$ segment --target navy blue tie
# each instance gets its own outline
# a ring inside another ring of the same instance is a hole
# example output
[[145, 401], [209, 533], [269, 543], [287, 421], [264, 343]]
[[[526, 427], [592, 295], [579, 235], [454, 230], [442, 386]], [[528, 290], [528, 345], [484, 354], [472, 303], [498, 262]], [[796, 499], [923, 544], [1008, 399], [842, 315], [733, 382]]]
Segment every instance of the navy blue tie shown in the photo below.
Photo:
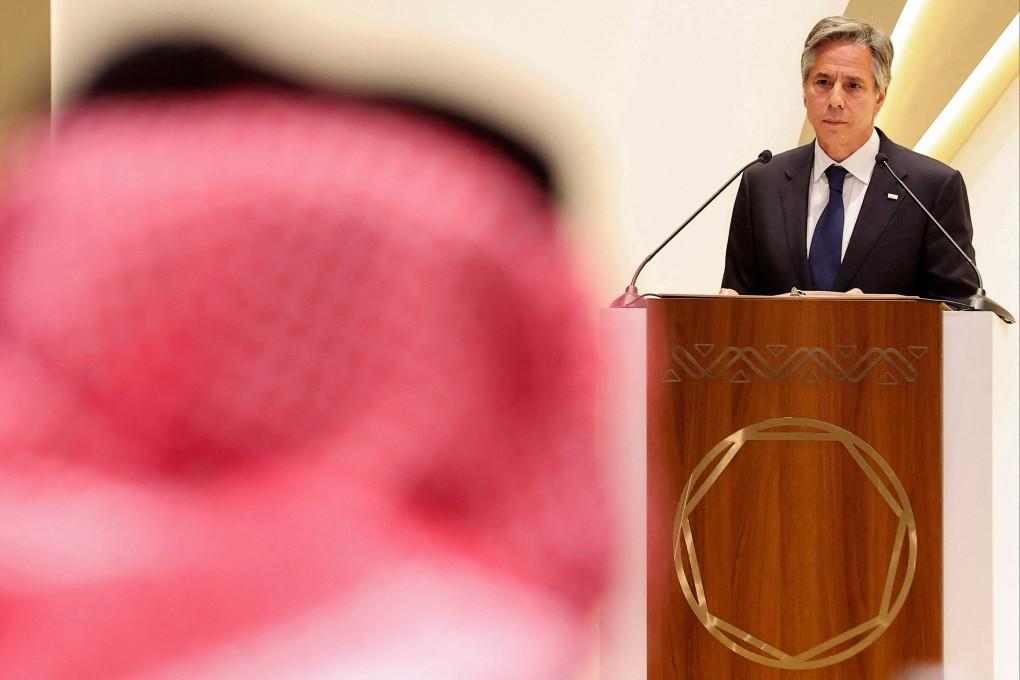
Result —
[[809, 262], [815, 290], [832, 290], [840, 266], [844, 223], [843, 188], [847, 170], [839, 166], [833, 165], [825, 170], [829, 186], [829, 200], [819, 219], [814, 232], [809, 253]]

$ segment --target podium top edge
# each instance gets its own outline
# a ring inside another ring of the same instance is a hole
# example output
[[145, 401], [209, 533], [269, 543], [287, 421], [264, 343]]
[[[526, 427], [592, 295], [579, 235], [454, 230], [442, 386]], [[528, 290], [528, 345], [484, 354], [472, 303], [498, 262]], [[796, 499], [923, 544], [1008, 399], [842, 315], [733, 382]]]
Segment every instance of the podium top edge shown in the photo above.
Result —
[[819, 300], [876, 301], [900, 301], [941, 302], [916, 296], [907, 296], [891, 294], [857, 294], [803, 291], [801, 295], [793, 295], [789, 293], [778, 295], [724, 295], [702, 294], [676, 294], [672, 293], [654, 294], [647, 296], [652, 299], [717, 299], [740, 300], [795, 300], [814, 299]]
[[945, 311], [975, 311], [968, 307], [952, 301], [914, 296], [891, 294], [875, 294], [841, 293], [806, 291], [797, 291], [796, 295], [791, 293], [776, 295], [738, 295], [659, 293], [650, 293], [639, 296], [631, 304], [617, 305], [618, 301], [606, 308], [640, 309], [647, 307], [649, 302], [662, 302], [676, 300], [774, 301], [780, 303], [784, 302], [810, 300], [830, 302], [907, 302], [917, 304], [937, 304]]

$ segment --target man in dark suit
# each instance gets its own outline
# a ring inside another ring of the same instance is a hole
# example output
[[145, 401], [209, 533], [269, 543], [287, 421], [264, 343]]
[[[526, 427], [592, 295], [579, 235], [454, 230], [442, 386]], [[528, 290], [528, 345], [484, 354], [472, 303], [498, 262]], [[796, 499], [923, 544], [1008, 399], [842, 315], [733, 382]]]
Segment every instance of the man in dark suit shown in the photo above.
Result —
[[894, 52], [887, 35], [867, 24], [839, 16], [821, 20], [808, 35], [802, 57], [803, 96], [808, 118], [816, 134], [815, 142], [775, 156], [769, 164], [752, 166], [742, 178], [732, 214], [722, 292], [769, 295], [787, 293], [793, 289], [845, 291], [857, 288], [866, 293], [889, 293], [965, 301], [979, 286], [974, 271], [884, 168], [875, 163], [876, 152], [884, 153], [892, 167], [973, 260], [972, 229], [965, 185], [959, 171], [896, 144], [874, 127], [874, 121], [885, 100]]

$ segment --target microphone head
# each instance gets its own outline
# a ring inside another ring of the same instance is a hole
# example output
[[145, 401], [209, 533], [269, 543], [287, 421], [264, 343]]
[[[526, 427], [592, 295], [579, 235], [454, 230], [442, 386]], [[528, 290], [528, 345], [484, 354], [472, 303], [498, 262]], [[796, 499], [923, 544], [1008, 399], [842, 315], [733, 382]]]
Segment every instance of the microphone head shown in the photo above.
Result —
[[887, 163], [888, 158], [885, 154], [880, 152], [876, 154], [875, 159], [876, 163], [880, 164]]
[[759, 160], [764, 164], [767, 164], [772, 158], [772, 152], [767, 149], [761, 152], [758, 156]]

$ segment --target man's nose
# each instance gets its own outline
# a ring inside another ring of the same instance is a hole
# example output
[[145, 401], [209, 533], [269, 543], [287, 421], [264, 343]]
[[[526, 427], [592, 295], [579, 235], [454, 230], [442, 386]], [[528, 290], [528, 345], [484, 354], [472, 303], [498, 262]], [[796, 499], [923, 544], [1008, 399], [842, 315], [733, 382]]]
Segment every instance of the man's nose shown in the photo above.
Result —
[[827, 103], [830, 108], [839, 108], [841, 109], [845, 107], [845, 101], [842, 95], [842, 88], [837, 84], [831, 88], [828, 98]]

